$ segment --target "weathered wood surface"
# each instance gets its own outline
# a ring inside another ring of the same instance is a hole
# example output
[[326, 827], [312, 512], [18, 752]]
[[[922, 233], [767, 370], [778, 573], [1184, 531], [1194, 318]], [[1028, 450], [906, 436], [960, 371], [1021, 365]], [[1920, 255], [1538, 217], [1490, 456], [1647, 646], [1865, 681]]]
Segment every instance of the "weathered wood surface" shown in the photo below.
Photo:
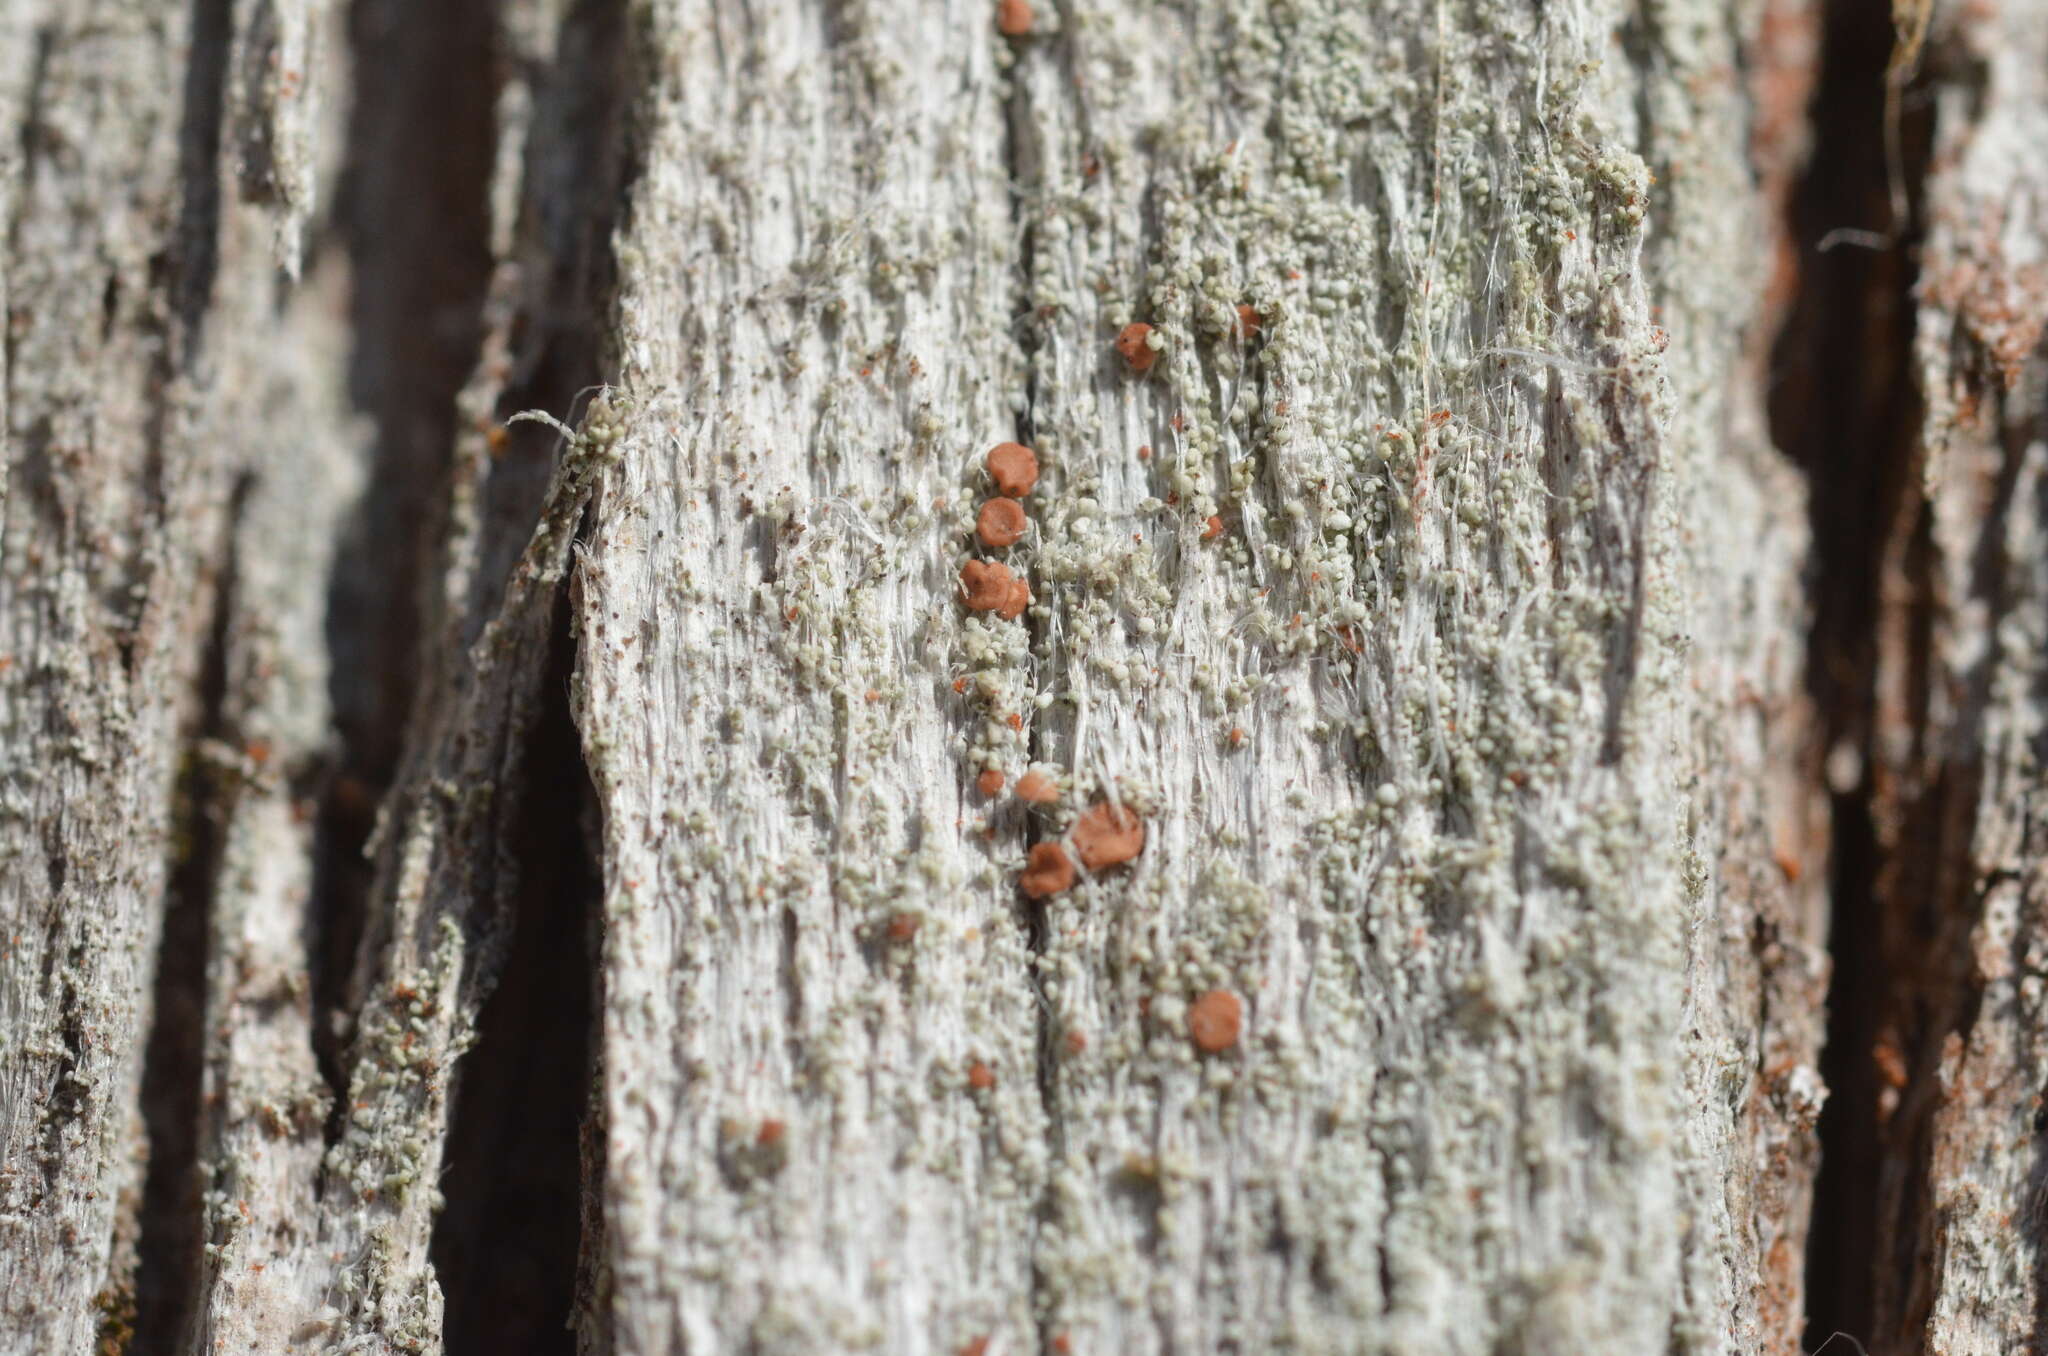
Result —
[[[952, 1349], [982, 1336], [1016, 1350], [1067, 1337], [1081, 1349], [1748, 1349], [1789, 1344], [1815, 1079], [1816, 911], [1788, 897], [1771, 852], [1807, 807], [1759, 775], [1766, 750], [1796, 742], [1798, 496], [1762, 443], [1740, 353], [1748, 295], [1730, 265], [1763, 243], [1715, 204], [1747, 193], [1734, 35], [1703, 12], [1623, 35], [1621, 11], [1594, 7], [1100, 6], [1044, 12], [1028, 38], [992, 46], [981, 4], [763, 12], [658, 6], [644, 35], [664, 63], [641, 108], [648, 150], [620, 247], [620, 378], [639, 398], [578, 579], [579, 716], [605, 825], [606, 1256], [621, 1347]], [[1033, 535], [1011, 553], [1037, 599], [1021, 623], [964, 615], [954, 596], [987, 446], [1016, 435], [1040, 452]], [[1149, 832], [1138, 864], [1032, 909], [1013, 888], [1025, 848], [1104, 795], [1141, 807]], [[1224, 1058], [1200, 1059], [1184, 1026], [1189, 1002], [1218, 987], [1247, 999], [1245, 1040]], [[1052, 768], [1064, 795], [1047, 811], [973, 789], [979, 772]], [[1140, 380], [1109, 346], [1126, 322], [1154, 324], [1166, 345]]]
[[[1945, 18], [1897, 69], [1924, 70], [1890, 169], [1928, 225], [1906, 463], [1865, 536], [1893, 582], [1868, 627], [1862, 724], [1810, 670], [1809, 498], [1830, 488], [1783, 403], [1773, 332], [1820, 332], [1784, 291], [1813, 285], [1786, 219], [1823, 15], [1800, 1], [1178, 0], [1001, 7], [979, 0], [357, 2], [223, 0], [182, 7], [20, 2], [0, 30], [9, 352], [0, 609], [1, 1348], [413, 1352], [573, 1342], [586, 1352], [1799, 1351], [1827, 999], [1831, 814], [1870, 815], [1878, 990], [1905, 1016], [1868, 1038], [1902, 1090], [1871, 1113], [1870, 1337], [1894, 1350], [2020, 1351], [2037, 1326], [2035, 911], [2042, 231], [2037, 192], [2045, 28], [2024, 7]], [[581, 1263], [512, 1257], [474, 1181], [581, 1178]], [[1019, 892], [1025, 856], [1105, 799], [1143, 816], [1143, 852], [1043, 901]], [[1016, 438], [1038, 450], [1028, 533], [1006, 552], [976, 542], [988, 447]], [[565, 1080], [522, 1070], [486, 1004], [572, 1014]], [[962, 563], [999, 556], [1030, 585], [1019, 618], [962, 607]], [[1236, 1042], [1199, 1050], [1189, 1012], [1219, 989], [1242, 1003]], [[582, 1115], [580, 1163], [508, 1127]], [[1155, 327], [1142, 373], [1113, 344], [1129, 322]], [[571, 421], [572, 439], [506, 421], [531, 405]], [[1850, 653], [1822, 607], [1820, 668]]]
[[[330, 546], [328, 498], [350, 487], [321, 479], [322, 391], [338, 387], [339, 326], [312, 291], [279, 316], [277, 274], [298, 268], [320, 98], [311, 49], [323, 7], [310, 2], [263, 5], [264, 23], [225, 29], [222, 9], [97, 1], [8, 6], [0, 41], [0, 116], [6, 120], [7, 445], [0, 572], [0, 908], [4, 918], [4, 1087], [0, 1098], [0, 1326], [11, 1351], [81, 1351], [127, 1326], [143, 1173], [136, 1102], [156, 943], [166, 901], [194, 883], [178, 862], [196, 863], [211, 832], [191, 807], [204, 786], [285, 778], [257, 746], [224, 743], [223, 665], [253, 685], [319, 689], [323, 661], [317, 593]], [[311, 627], [229, 625], [226, 613], [283, 590]], [[275, 714], [324, 738], [318, 700]], [[292, 1053], [271, 1064], [281, 1081]]]

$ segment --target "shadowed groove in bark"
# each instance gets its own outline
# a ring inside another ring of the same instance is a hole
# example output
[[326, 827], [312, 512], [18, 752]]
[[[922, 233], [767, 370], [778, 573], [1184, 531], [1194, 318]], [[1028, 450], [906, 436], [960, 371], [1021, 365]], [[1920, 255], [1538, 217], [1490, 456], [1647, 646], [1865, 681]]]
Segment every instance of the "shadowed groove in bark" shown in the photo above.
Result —
[[189, 363], [200, 351], [201, 328], [209, 310], [218, 267], [221, 202], [220, 167], [228, 66], [233, 35], [232, 0], [191, 0], [190, 54], [185, 75], [179, 157], [179, 176], [184, 197], [180, 210], [173, 303], [179, 322], [179, 362]]
[[[1035, 243], [1031, 206], [1041, 189], [1040, 167], [1043, 151], [1032, 139], [1035, 129], [1027, 83], [1014, 77], [1004, 104], [1003, 156], [1009, 186], [1011, 224], [1017, 235], [1017, 259], [1012, 276], [1024, 386], [1012, 437], [1026, 446], [1036, 446], [1035, 412], [1037, 393], [1035, 355], [1039, 346], [1039, 321], [1032, 308]], [[1046, 1000], [1037, 964], [1047, 955], [1052, 899], [1029, 899], [1013, 886], [1033, 969], [1026, 978], [1037, 998], [1036, 1083], [1054, 1153], [1064, 1151], [1060, 1120], [1055, 1111], [1059, 1101], [1057, 1069], [1063, 1033], [1053, 1027], [1053, 1004]], [[1047, 40], [1026, 37], [1015, 47], [1020, 61], [1036, 59], [1068, 60], [1074, 31], [1071, 12], [1061, 11], [1057, 55], [1046, 57], [1031, 50]], [[1042, 1297], [1048, 1280], [1036, 1262], [1031, 1270], [1032, 1304], [1041, 1349], [1048, 1349], [1054, 1335]], [[1042, 722], [1033, 718], [1027, 738], [1028, 765], [1035, 766], [1047, 753]], [[1025, 851], [1039, 841], [1036, 818], [1030, 807], [1017, 803]], [[1056, 1216], [1049, 1182], [1036, 1203], [1035, 1216], [1041, 1230]], [[1018, 622], [1029, 630], [1035, 652], [1046, 630], [1027, 610]], [[1012, 792], [1023, 769], [1013, 769], [1006, 790]]]
[[[134, 1323], [127, 1356], [180, 1351], [197, 1296], [204, 1230], [199, 1155], [209, 931], [226, 818], [238, 789], [234, 771], [217, 757], [227, 735], [228, 646], [237, 570], [235, 534], [251, 484], [245, 477], [234, 484], [225, 518], [192, 727], [184, 737], [173, 795], [170, 852], [139, 1089], [139, 1112], [149, 1153], [137, 1220]], [[219, 264], [221, 203], [220, 164], [233, 19], [231, 0], [192, 0], [179, 134], [179, 217], [171, 257], [163, 260], [175, 324], [159, 360], [144, 478], [158, 525], [165, 519], [167, 406], [162, 393], [199, 357]], [[105, 325], [110, 331], [121, 309], [117, 278], [110, 275], [104, 300]], [[118, 643], [123, 667], [133, 676], [133, 642], [125, 637]]]
[[591, 1079], [594, 949], [591, 931], [600, 903], [600, 880], [583, 831], [594, 801], [566, 698], [575, 660], [565, 593], [557, 606], [545, 710], [534, 730], [527, 765], [527, 792], [519, 812], [520, 859], [515, 922], [501, 974], [479, 1020], [476, 1045], [461, 1060], [442, 1189], [447, 1203], [435, 1227], [432, 1256], [444, 1297], [445, 1348], [453, 1356], [499, 1352], [574, 1353], [577, 1339], [568, 1322], [576, 1295], [581, 1227], [581, 1127]]
[[153, 983], [151, 1025], [146, 1039], [139, 1106], [150, 1151], [139, 1216], [134, 1329], [125, 1356], [167, 1356], [181, 1350], [196, 1295], [205, 1231], [198, 1160], [210, 919], [223, 846], [223, 826], [238, 791], [236, 771], [219, 756], [236, 748], [225, 710], [227, 698], [228, 628], [233, 614], [237, 564], [232, 542], [250, 484], [246, 479], [237, 484], [223, 528], [225, 543], [206, 650], [199, 675], [200, 711], [183, 750], [173, 802], [172, 865], [166, 883], [165, 910]]
[[[557, 597], [543, 709], [528, 739], [514, 841], [516, 890], [509, 945], [471, 1049], [460, 1060], [432, 1259], [444, 1297], [444, 1339], [450, 1356], [508, 1351], [570, 1353], [578, 1350], [577, 1311], [587, 1300], [585, 1163], [592, 1093], [602, 880], [591, 842], [595, 801], [568, 700], [577, 652], [565, 590]], [[524, 201], [516, 246], [533, 262], [515, 321], [510, 381], [499, 400], [499, 416], [534, 407], [573, 417], [580, 396], [606, 376], [605, 337], [616, 271], [610, 245], [617, 207], [631, 175], [623, 147], [626, 24], [623, 0], [579, 0], [563, 20], [551, 69], [535, 73], [535, 105], [524, 160]], [[469, 616], [473, 627], [498, 609], [507, 572], [529, 539], [559, 453], [556, 437], [535, 425], [515, 425], [482, 493], [483, 547]], [[592, 1169], [601, 1184], [602, 1135]]]
[[456, 397], [475, 362], [490, 268], [488, 191], [494, 150], [496, 0], [452, 0], [429, 6], [398, 0], [357, 0], [349, 15], [355, 85], [338, 211], [353, 270], [351, 392], [377, 426], [369, 480], [361, 503], [340, 544], [328, 599], [327, 641], [333, 660], [331, 691], [340, 753], [320, 805], [312, 902], [313, 1034], [319, 1065], [341, 1106], [351, 982], [373, 870], [362, 854], [379, 802], [396, 772], [420, 666], [423, 586], [433, 564], [450, 473]]
[[[1791, 231], [1800, 251], [1798, 287], [1774, 353], [1768, 402], [1774, 439], [1810, 476], [1814, 611], [1807, 682], [1824, 723], [1813, 775], [1826, 779], [1832, 803], [1831, 982], [1823, 1076], [1831, 1092], [1819, 1124], [1821, 1155], [1807, 1263], [1808, 1349], [1841, 1332], [1878, 1355], [1918, 1350], [1931, 1282], [1926, 1247], [1932, 1223], [1923, 1211], [1933, 1073], [1943, 1038], [1965, 1018], [1960, 975], [1948, 961], [1969, 932], [1968, 850], [1973, 777], [1926, 749], [1928, 630], [1933, 614], [1930, 520], [1918, 481], [1922, 401], [1911, 374], [1919, 215], [1933, 115], [1910, 86], [1900, 101], [1901, 164], [1888, 164], [1886, 76], [1895, 38], [1887, 6], [1829, 0], [1823, 11], [1821, 67], [1811, 107], [1813, 153], [1791, 204]], [[1909, 788], [1881, 758], [1903, 717], [1931, 779]], [[1879, 676], [1905, 668], [1906, 711], [1886, 708]], [[1893, 188], [1904, 191], [1914, 219], [1893, 222]]]

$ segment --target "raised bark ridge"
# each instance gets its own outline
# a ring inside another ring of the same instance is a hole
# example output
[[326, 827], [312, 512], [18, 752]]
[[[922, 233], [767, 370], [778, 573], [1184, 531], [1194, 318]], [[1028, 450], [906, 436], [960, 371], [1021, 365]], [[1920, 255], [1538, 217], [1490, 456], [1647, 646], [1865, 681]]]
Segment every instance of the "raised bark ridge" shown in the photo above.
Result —
[[[1153, 1350], [1245, 1342], [1451, 1350], [1753, 1346], [1798, 1310], [1797, 1278], [1769, 1254], [1801, 1231], [1803, 1168], [1750, 1168], [1756, 1149], [1808, 1133], [1819, 1099], [1811, 1008], [1743, 1019], [1780, 970], [1810, 1004], [1814, 913], [1791, 905], [1771, 849], [1806, 805], [1728, 773], [1760, 764], [1799, 680], [1797, 619], [1756, 602], [1791, 596], [1802, 536], [1786, 474], [1762, 449], [1754, 403], [1737, 401], [1740, 223], [1691, 205], [1745, 190], [1727, 31], [1678, 16], [1629, 30], [1617, 10], [1476, 5], [1370, 14], [1347, 7], [1060, 7], [1001, 45], [976, 5], [761, 15], [657, 5], [641, 33], [664, 63], [640, 105], [647, 150], [621, 246], [620, 380], [640, 398], [578, 578], [580, 720], [605, 822], [607, 1253], [620, 1343], [947, 1349], [976, 1341]], [[1037, 599], [1020, 626], [954, 603], [988, 446], [1015, 436], [1038, 450], [1033, 537], [1011, 554]], [[1027, 845], [1107, 794], [1141, 809], [1148, 839], [1135, 868], [1022, 908], [1013, 887]], [[1246, 1038], [1227, 1059], [1203, 1059], [1186, 1037], [1186, 1005], [1219, 986], [1248, 996]], [[1061, 802], [1032, 812], [973, 789], [981, 771], [1056, 770]], [[1669, 235], [1644, 259], [1644, 226], [1668, 194]], [[736, 1150], [775, 1126], [772, 1175]], [[907, 944], [887, 937], [905, 910], [924, 920]], [[1751, 549], [1715, 549], [1735, 521]]]

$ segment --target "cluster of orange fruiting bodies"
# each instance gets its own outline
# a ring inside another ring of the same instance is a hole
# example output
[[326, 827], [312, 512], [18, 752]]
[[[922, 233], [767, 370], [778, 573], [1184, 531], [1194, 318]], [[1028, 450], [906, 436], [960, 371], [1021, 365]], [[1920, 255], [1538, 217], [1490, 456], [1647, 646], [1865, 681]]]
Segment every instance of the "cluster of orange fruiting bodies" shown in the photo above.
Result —
[[[1029, 521], [1019, 501], [1031, 492], [1039, 476], [1035, 452], [1020, 443], [1004, 442], [991, 449], [986, 458], [987, 470], [999, 494], [982, 504], [976, 521], [976, 535], [984, 547], [993, 550], [1007, 549], [1023, 537]], [[972, 611], [994, 612], [1005, 620], [1015, 620], [1031, 601], [1029, 586], [1005, 563], [970, 559], [961, 569], [961, 585], [964, 604]]]

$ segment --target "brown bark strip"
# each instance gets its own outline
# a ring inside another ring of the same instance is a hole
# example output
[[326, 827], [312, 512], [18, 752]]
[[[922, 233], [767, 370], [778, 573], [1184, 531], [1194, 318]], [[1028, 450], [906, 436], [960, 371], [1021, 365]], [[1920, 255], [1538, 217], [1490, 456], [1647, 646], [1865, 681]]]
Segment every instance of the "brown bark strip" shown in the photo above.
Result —
[[2029, 6], [1967, 7], [1946, 15], [1923, 54], [1936, 104], [1914, 365], [1929, 408], [1921, 452], [1928, 505], [1924, 544], [1934, 612], [1917, 640], [1926, 666], [1917, 782], [1941, 793], [1945, 896], [1967, 903], [1942, 941], [1954, 989], [1917, 1055], [1896, 1116], [1924, 1106], [1925, 1177], [1919, 1185], [1913, 1324], [1899, 1350], [1918, 1339], [1933, 1353], [2039, 1350], [2048, 1339], [2048, 1122], [2041, 1110], [2048, 1085], [2048, 1000], [2044, 1002], [2042, 937], [2048, 936], [2048, 824], [2042, 796], [2045, 700], [2048, 692], [2048, 366], [2048, 163], [2029, 150], [2048, 136], [2048, 14]]
[[[138, 1077], [161, 911], [173, 865], [187, 859], [171, 814], [181, 755], [208, 756], [194, 741], [211, 600], [225, 568], [237, 492], [275, 453], [267, 355], [283, 351], [275, 285], [277, 218], [224, 187], [221, 147], [235, 34], [227, 7], [92, 2], [16, 6], [0, 56], [0, 121], [20, 154], [5, 177], [6, 425], [4, 521], [0, 521], [0, 748], [0, 991], [7, 993], [7, 1075], [0, 1105], [0, 1335], [20, 1350], [67, 1352], [119, 1336], [136, 1314], [132, 1280], [141, 1162]], [[251, 115], [316, 101], [316, 84], [258, 90]], [[186, 1188], [169, 1181], [155, 1199], [184, 1230]], [[203, 859], [184, 875], [206, 909]], [[167, 1271], [179, 1270], [184, 1244], [166, 1242]], [[166, 1066], [161, 1077], [187, 1085], [192, 1070]], [[171, 1103], [189, 1104], [190, 1086], [168, 1090]], [[284, 4], [294, 21], [318, 6]]]

